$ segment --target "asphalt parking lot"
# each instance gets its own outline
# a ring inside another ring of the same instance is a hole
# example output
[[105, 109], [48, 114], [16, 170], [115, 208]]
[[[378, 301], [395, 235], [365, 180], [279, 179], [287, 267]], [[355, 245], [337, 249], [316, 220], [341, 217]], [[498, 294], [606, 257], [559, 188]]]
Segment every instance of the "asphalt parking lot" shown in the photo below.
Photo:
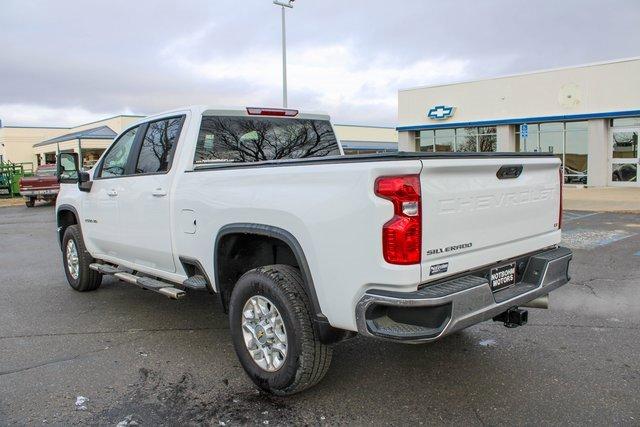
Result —
[[573, 248], [572, 282], [551, 295], [551, 310], [530, 309], [529, 325], [512, 330], [487, 321], [433, 344], [409, 346], [358, 337], [335, 346], [332, 367], [322, 383], [307, 392], [288, 398], [276, 398], [258, 393], [245, 376], [233, 351], [226, 318], [217, 300], [203, 292], [176, 302], [107, 277], [97, 292], [76, 293], [67, 285], [62, 268], [51, 206], [0, 208], [0, 425], [9, 424], [172, 424], [334, 424], [338, 423], [503, 425], [507, 424], [640, 425], [640, 215], [570, 212], [565, 215], [565, 244]]

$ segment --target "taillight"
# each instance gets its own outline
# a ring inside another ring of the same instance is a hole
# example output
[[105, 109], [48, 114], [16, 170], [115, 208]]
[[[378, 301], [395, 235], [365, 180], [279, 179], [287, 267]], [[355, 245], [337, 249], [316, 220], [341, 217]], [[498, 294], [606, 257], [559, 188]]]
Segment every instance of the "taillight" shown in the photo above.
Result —
[[561, 229], [562, 224], [563, 206], [563, 174], [562, 165], [559, 170], [559, 210], [558, 225], [558, 229]]
[[252, 115], [271, 116], [290, 117], [294, 117], [298, 115], [298, 110], [288, 109], [269, 108], [247, 107], [247, 114]]
[[394, 208], [394, 217], [383, 225], [382, 235], [383, 255], [387, 263], [404, 265], [421, 263], [421, 243], [422, 231], [421, 208], [421, 196], [419, 175], [406, 175], [402, 176], [390, 176], [378, 178], [375, 183], [375, 194], [380, 197], [392, 201]]

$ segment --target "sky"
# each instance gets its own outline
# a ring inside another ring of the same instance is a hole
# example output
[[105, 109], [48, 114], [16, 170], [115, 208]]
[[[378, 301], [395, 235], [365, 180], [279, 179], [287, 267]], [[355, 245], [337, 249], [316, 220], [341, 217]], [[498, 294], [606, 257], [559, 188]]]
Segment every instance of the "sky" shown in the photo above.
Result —
[[[4, 125], [72, 126], [122, 113], [147, 115], [193, 103], [217, 106], [282, 106], [281, 30], [280, 9], [269, 0], [4, 0], [0, 9], [0, 119]], [[640, 0], [593, 1], [589, 0], [385, 0], [295, 0], [293, 9], [286, 9], [289, 105], [293, 109], [328, 112], [336, 123], [396, 125], [398, 89], [467, 80], [630, 57], [640, 56]]]

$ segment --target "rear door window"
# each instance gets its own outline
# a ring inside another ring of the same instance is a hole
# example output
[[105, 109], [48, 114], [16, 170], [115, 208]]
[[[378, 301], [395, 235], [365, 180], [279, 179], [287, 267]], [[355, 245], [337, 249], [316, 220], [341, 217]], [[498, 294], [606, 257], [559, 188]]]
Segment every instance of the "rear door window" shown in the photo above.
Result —
[[170, 168], [173, 155], [180, 133], [184, 116], [166, 119], [149, 123], [143, 140], [141, 146], [139, 155], [135, 169], [135, 174], [162, 173], [168, 171]]
[[195, 153], [194, 164], [201, 164], [239, 162], [254, 162], [284, 159], [297, 159], [330, 156], [340, 154], [339, 146], [331, 125], [328, 120], [252, 117], [203, 116]]
[[100, 177], [112, 177], [123, 176], [126, 172], [126, 168], [130, 153], [138, 131], [139, 125], [127, 131], [116, 140], [110, 148], [103, 161], [100, 173]]

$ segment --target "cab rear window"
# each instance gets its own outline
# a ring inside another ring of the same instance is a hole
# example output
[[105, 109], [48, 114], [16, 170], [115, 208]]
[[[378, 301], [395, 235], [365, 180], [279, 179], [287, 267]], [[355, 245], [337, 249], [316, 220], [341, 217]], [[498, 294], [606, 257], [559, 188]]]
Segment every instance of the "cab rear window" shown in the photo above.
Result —
[[325, 120], [282, 118], [206, 116], [205, 116], [202, 121], [196, 148], [194, 161], [195, 165], [202, 164], [233, 162], [255, 162], [284, 159], [297, 159], [330, 156], [340, 154], [338, 143], [329, 121]]

